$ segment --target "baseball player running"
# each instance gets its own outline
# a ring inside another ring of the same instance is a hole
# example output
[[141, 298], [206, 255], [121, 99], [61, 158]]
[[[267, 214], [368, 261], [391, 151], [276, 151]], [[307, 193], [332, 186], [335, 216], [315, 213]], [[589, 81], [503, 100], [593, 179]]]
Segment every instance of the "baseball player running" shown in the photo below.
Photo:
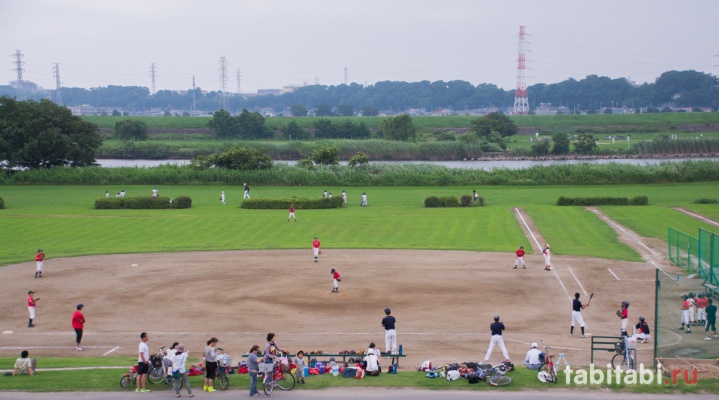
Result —
[[574, 328], [576, 323], [580, 325], [582, 334], [581, 335], [582, 338], [585, 338], [585, 325], [581, 314], [581, 310], [585, 309], [589, 305], [583, 305], [579, 299], [580, 295], [579, 293], [575, 293], [575, 298], [572, 303], [572, 320], [570, 332], [570, 336], [574, 336], [573, 335]]
[[318, 261], [318, 256], [320, 252], [320, 248], [321, 244], [316, 235], [312, 244], [312, 245], [314, 257], [314, 262], [317, 263]]
[[523, 246], [520, 246], [518, 250], [516, 252], [516, 257], [514, 267], [513, 269], [517, 269], [518, 267], [520, 260], [523, 266], [523, 269], [526, 269], [526, 265], [524, 259], [525, 252]]

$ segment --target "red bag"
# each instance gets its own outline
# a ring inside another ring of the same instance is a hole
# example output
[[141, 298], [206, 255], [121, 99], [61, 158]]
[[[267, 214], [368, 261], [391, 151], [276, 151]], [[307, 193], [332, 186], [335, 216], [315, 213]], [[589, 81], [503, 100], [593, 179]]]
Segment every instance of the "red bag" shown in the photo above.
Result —
[[202, 375], [202, 370], [194, 365], [190, 367], [191, 368], [187, 371], [187, 375], [190, 376], [195, 376]]
[[318, 369], [316, 368], [309, 368], [308, 372], [309, 372], [310, 375], [318, 375], [320, 374]]
[[248, 367], [246, 366], [241, 366], [239, 367], [238, 368], [238, 374], [247, 374], [248, 372]]

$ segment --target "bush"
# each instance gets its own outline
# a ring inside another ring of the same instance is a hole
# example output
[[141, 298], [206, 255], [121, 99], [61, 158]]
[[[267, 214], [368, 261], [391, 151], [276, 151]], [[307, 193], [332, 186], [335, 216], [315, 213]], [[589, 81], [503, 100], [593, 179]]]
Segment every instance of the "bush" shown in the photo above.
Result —
[[351, 167], [355, 167], [360, 166], [367, 165], [369, 161], [369, 158], [367, 154], [363, 152], [358, 152], [348, 160], [348, 165]]
[[439, 198], [435, 196], [431, 196], [426, 198], [425, 197], [424, 203], [425, 207], [428, 207], [433, 208], [439, 207], [443, 206]]
[[[715, 199], [714, 199], [701, 198], [694, 201], [695, 204], [715, 204], [719, 203], [719, 201]], [[0, 203], [2, 199], [0, 197]], [[0, 208], [2, 208], [1, 205]]]
[[629, 201], [630, 205], [648, 205], [649, 201], [647, 196], [635, 196]]
[[182, 209], [191, 208], [192, 201], [190, 197], [186, 196], [177, 196], [172, 202], [172, 207], [176, 209]]
[[124, 202], [122, 198], [103, 198], [95, 200], [95, 209], [119, 209], [123, 208]]
[[472, 200], [472, 195], [463, 195], [460, 200], [461, 206], [466, 207], [471, 206]]
[[4, 199], [1, 196], [0, 198], [0, 209], [4, 209], [5, 207]]
[[476, 205], [480, 206], [484, 206], [485, 205], [485, 201], [484, 197], [480, 196], [478, 196], [478, 201], [477, 199]]
[[457, 197], [452, 196], [448, 196], [440, 199], [441, 203], [442, 203], [442, 207], [459, 207], [460, 205], [459, 201], [458, 201]]
[[308, 158], [298, 159], [297, 165], [298, 167], [303, 168], [308, 170], [312, 170], [314, 168], [314, 164], [312, 160]]
[[343, 199], [339, 196], [331, 198], [320, 198], [316, 199], [302, 198], [280, 199], [249, 199], [242, 202], [240, 208], [251, 209], [289, 209], [290, 205], [293, 205], [295, 209], [323, 209], [342, 208], [344, 205]]

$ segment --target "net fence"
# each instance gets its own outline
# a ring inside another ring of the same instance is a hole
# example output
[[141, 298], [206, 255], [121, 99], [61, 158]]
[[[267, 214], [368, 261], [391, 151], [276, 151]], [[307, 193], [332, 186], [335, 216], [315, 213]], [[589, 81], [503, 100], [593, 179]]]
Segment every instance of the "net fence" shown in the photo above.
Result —
[[719, 236], [717, 234], [700, 228], [698, 238], [698, 276], [706, 281], [705, 282], [715, 286], [719, 285]]
[[697, 271], [699, 260], [699, 240], [695, 237], [670, 227], [668, 229], [668, 252], [671, 262], [680, 267], [689, 273], [693, 273]]

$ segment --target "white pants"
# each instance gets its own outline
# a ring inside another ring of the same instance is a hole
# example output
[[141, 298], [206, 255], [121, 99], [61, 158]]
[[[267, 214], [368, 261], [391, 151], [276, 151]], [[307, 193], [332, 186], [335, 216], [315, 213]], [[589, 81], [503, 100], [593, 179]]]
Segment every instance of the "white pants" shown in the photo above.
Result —
[[249, 191], [245, 191], [243, 197], [243, 199], [250, 199], [250, 196]]
[[651, 339], [651, 335], [650, 334], [638, 333], [634, 335], [635, 338], [639, 340], [649, 340]]
[[290, 218], [294, 218], [296, 220], [295, 214], [296, 213], [293, 212], [289, 213], [288, 221]]
[[628, 321], [628, 318], [625, 318], [621, 319], [621, 330], [622, 332], [626, 332], [627, 325]]
[[386, 351], [388, 354], [391, 350], [391, 353], [397, 353], [396, 333], [396, 329], [392, 329], [388, 330], [385, 330], [385, 339]]
[[704, 308], [698, 308], [697, 311], [697, 319], [701, 321], [707, 320], [706, 319], [706, 313]]
[[693, 323], [695, 319], [695, 306], [691, 306], [689, 310], [689, 322]]
[[686, 309], [688, 310], [682, 310], [682, 314], [681, 323], [684, 324], [688, 324], [690, 321], [690, 310]]
[[572, 311], [572, 321], [571, 326], [574, 327], [576, 322], [577, 323], [582, 327], [585, 327], [584, 321], [580, 311]]
[[510, 359], [508, 354], [501, 335], [492, 335], [490, 343], [489, 348], [484, 359], [488, 361], [490, 358], [494, 348], [495, 344], [499, 346], [505, 359]]
[[43, 266], [43, 261], [39, 261], [35, 264], [37, 264], [37, 270], [38, 272], [42, 272]]
[[29, 318], [31, 319], [35, 319], [35, 307], [31, 306], [28, 307], [29, 314]]
[[336, 289], [338, 288], [338, 281], [337, 279], [333, 279], [333, 288]]
[[551, 267], [551, 257], [545, 256], [544, 258], [545, 262], [545, 266], [547, 267]]
[[317, 248], [313, 247], [313, 253], [315, 258], [317, 258], [319, 254], [319, 248]]
[[526, 266], [523, 255], [522, 257], [516, 257], [515, 264], [515, 266], [519, 266], [518, 265], [521, 260], [522, 265], [525, 266]]

